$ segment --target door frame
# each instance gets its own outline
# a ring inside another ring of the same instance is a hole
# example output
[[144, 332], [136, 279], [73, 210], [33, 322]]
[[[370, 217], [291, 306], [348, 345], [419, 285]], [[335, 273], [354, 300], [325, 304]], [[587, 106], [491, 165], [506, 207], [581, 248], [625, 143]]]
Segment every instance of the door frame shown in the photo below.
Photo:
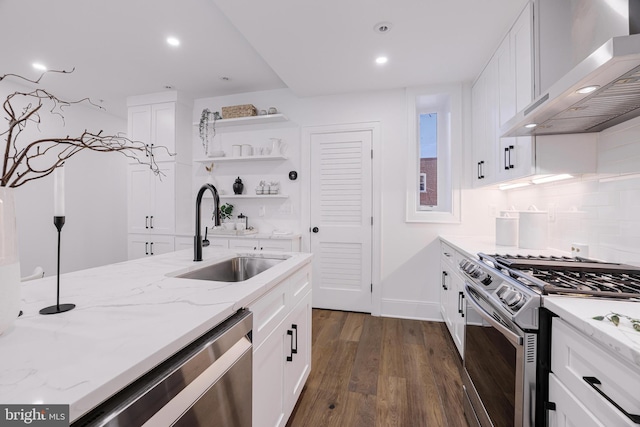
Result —
[[334, 124], [330, 125], [306, 126], [302, 127], [301, 162], [302, 170], [307, 172], [301, 174], [301, 188], [302, 192], [301, 205], [302, 250], [310, 253], [310, 228], [311, 224], [310, 215], [310, 200], [311, 182], [310, 178], [311, 164], [311, 135], [316, 134], [356, 131], [371, 131], [373, 156], [372, 167], [372, 213], [373, 217], [371, 259], [372, 277], [372, 316], [381, 316], [381, 306], [382, 294], [381, 283], [382, 269], [381, 265], [382, 247], [382, 190], [381, 182], [382, 176], [381, 137], [380, 122], [364, 122], [360, 123]]

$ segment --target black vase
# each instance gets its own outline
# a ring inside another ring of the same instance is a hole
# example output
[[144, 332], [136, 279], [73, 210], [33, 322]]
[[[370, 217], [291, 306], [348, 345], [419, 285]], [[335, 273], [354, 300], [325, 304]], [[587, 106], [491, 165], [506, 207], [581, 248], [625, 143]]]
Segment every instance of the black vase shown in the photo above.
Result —
[[238, 177], [233, 185], [233, 190], [236, 195], [238, 195], [242, 194], [242, 193], [244, 186], [241, 179]]

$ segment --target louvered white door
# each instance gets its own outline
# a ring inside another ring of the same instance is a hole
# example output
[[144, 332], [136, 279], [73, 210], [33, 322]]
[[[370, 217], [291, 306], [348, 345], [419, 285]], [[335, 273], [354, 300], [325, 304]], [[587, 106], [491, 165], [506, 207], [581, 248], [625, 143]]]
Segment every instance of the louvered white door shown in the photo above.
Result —
[[371, 312], [372, 300], [371, 287], [372, 219], [372, 161], [371, 157], [372, 131], [342, 131], [338, 132], [311, 134], [311, 174], [310, 215], [311, 225], [310, 248], [314, 255], [313, 268], [313, 307], [364, 312]]

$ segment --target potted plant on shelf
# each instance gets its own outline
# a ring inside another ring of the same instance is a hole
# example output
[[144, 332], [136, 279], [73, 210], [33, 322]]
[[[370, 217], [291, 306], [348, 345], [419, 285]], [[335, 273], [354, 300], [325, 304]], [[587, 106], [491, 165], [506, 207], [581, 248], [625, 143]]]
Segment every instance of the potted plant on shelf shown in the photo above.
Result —
[[[205, 156], [218, 157], [224, 156], [224, 153], [220, 147], [213, 147], [213, 151], [209, 152], [209, 139], [214, 140], [216, 133], [215, 125], [217, 120], [221, 118], [219, 112], [211, 112], [208, 108], [202, 109], [202, 111], [199, 123], [199, 134], [204, 151]], [[211, 134], [209, 131], [209, 124], [211, 121]]]

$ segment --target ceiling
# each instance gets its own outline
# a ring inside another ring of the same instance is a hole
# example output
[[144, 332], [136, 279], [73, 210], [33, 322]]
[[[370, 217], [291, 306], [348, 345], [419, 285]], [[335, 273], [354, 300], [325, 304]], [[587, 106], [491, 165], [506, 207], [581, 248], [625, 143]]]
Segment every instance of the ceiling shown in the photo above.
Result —
[[[76, 69], [71, 75], [48, 74], [40, 85], [57, 95], [71, 99], [89, 97], [115, 115], [126, 118], [126, 97], [167, 90], [167, 86], [197, 98], [288, 87], [300, 97], [387, 89], [445, 82], [473, 80], [527, 0], [465, 0], [447, 1], [425, 0], [325, 0], [318, 2], [295, 0], [134, 0], [0, 0], [0, 15], [4, 18], [0, 29], [2, 68], [0, 74], [16, 73], [33, 79], [40, 75], [30, 64], [40, 61], [50, 69]], [[383, 35], [374, 31], [375, 24], [382, 21], [391, 22], [391, 30]], [[177, 48], [164, 42], [168, 36], [175, 36], [182, 42]], [[380, 54], [390, 58], [387, 64], [377, 65], [374, 61]]]

